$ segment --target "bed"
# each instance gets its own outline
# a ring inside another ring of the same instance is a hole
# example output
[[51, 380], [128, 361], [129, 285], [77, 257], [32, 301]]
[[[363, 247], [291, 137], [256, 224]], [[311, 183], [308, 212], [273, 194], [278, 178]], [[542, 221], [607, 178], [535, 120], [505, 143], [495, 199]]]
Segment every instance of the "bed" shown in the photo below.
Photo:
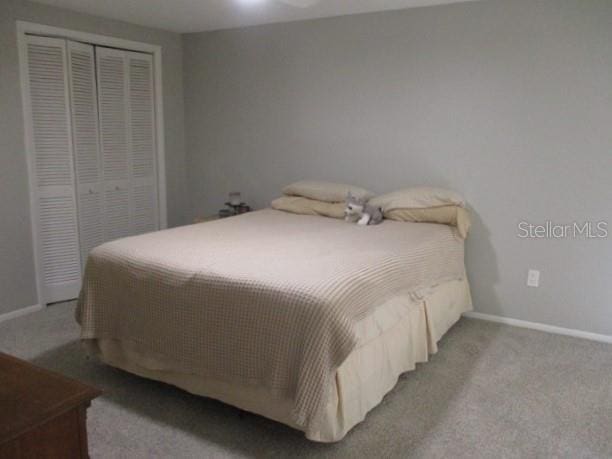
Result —
[[193, 393], [213, 398], [300, 429], [310, 441], [331, 442], [341, 440], [393, 388], [399, 376], [435, 353], [441, 336], [472, 306], [464, 265], [464, 241], [453, 226], [385, 220], [381, 225], [362, 227], [336, 219], [266, 209], [235, 217], [122, 239], [99, 246], [89, 256], [76, 314], [84, 344], [107, 364], [141, 376], [169, 383]]

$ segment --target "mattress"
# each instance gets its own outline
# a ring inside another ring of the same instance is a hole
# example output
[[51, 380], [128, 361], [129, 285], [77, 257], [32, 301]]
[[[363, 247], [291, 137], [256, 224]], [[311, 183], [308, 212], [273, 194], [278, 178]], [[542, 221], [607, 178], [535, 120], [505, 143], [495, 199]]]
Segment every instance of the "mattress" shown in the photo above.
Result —
[[381, 310], [406, 307], [435, 286], [464, 279], [463, 241], [454, 228], [443, 225], [386, 221], [374, 227], [362, 227], [331, 218], [297, 215], [269, 209], [221, 221], [183, 227], [110, 242], [94, 249], [89, 256], [77, 309], [82, 339], [119, 341], [131, 351], [145, 351], [176, 373], [201, 376], [246, 390], [241, 391], [257, 400], [257, 392], [264, 391], [269, 404], [279, 407], [290, 401], [289, 424], [304, 430], [309, 438], [316, 438], [324, 430], [326, 413], [338, 369], [354, 351], [364, 344], [362, 321]]
[[[320, 442], [335, 442], [340, 440], [356, 425], [364, 420], [368, 412], [377, 406], [383, 398], [395, 385], [400, 375], [415, 368], [416, 364], [426, 362], [430, 354], [436, 354], [439, 340], [459, 319], [463, 313], [473, 309], [468, 281], [464, 280], [444, 283], [428, 290], [423, 297], [404, 304], [390, 303], [358, 323], [359, 345], [340, 366], [331, 382], [330, 395], [325, 407], [324, 418], [317, 432], [305, 432], [308, 439]], [[263, 388], [255, 389], [199, 375], [186, 374], [175, 371], [171, 361], [129, 341], [102, 339], [83, 341], [87, 351], [100, 358], [104, 363], [140, 376], [170, 384], [197, 395], [210, 397], [299, 429], [291, 420], [291, 399], [279, 403], [269, 403], [274, 398]]]

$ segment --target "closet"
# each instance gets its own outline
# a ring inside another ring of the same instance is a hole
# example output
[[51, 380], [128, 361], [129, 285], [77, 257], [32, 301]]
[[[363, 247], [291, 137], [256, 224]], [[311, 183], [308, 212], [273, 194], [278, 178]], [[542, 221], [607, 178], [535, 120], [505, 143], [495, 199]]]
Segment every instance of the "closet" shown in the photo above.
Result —
[[156, 138], [155, 125], [153, 59], [150, 54], [97, 46], [63, 39], [28, 35], [26, 39], [27, 74], [25, 78], [27, 103], [26, 114], [31, 124], [29, 144], [30, 185], [34, 206], [38, 267], [44, 303], [74, 299], [78, 294], [88, 253], [95, 246], [114, 239], [156, 230], [159, 226]]

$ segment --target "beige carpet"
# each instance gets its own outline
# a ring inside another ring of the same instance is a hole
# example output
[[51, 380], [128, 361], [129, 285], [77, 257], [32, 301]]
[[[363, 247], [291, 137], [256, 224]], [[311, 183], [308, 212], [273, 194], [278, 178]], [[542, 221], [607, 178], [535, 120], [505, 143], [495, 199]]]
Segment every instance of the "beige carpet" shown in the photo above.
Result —
[[515, 458], [564, 457], [573, 458], [612, 457], [612, 346], [463, 318], [442, 341], [439, 353], [401, 378], [396, 387], [375, 410], [340, 443], [328, 445], [309, 442], [300, 433], [282, 425], [209, 399], [191, 395], [173, 387], [139, 378], [87, 359], [78, 345], [78, 329], [73, 319], [74, 303], [51, 306], [43, 311], [0, 324], [0, 350], [32, 361], [37, 364], [96, 385], [106, 391], [89, 409], [90, 450], [93, 458], [143, 458], [166, 457], [193, 458], [265, 457], [336, 457]]

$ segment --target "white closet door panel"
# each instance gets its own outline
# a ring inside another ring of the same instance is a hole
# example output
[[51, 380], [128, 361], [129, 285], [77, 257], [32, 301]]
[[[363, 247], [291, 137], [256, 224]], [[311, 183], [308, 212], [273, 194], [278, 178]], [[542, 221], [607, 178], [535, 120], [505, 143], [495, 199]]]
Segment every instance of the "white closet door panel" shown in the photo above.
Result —
[[131, 167], [129, 138], [127, 53], [120, 50], [96, 47], [100, 128], [100, 139], [103, 175], [103, 195], [104, 239], [108, 241], [131, 235], [130, 212]]
[[156, 155], [155, 148], [154, 113], [152, 55], [139, 53], [128, 53], [130, 121], [132, 171], [133, 177], [155, 177], [155, 161]]
[[104, 199], [105, 240], [108, 241], [132, 235], [130, 219], [130, 185], [129, 181], [110, 181], [104, 184]]
[[43, 37], [27, 36], [27, 90], [30, 106], [32, 137], [31, 183], [37, 204], [37, 214], [38, 256], [41, 262], [43, 291], [43, 301], [47, 303], [75, 298], [80, 288], [80, 275], [81, 271], [75, 190], [67, 72], [66, 45], [65, 40]]
[[104, 180], [125, 180], [130, 178], [129, 167], [127, 103], [127, 90], [126, 55], [124, 51], [106, 48], [96, 47], [98, 95], [100, 126], [100, 140], [103, 174]]
[[133, 234], [140, 234], [157, 230], [158, 229], [157, 218], [156, 188], [154, 184], [145, 182], [140, 184], [134, 183], [132, 189], [132, 202], [133, 206], [132, 219], [132, 226]]
[[67, 102], [65, 62], [65, 40], [29, 36], [27, 41], [29, 82], [34, 148], [34, 160], [36, 171], [36, 184], [40, 187], [58, 185], [70, 186], [73, 182], [72, 157], [70, 146], [70, 124]]
[[99, 149], [97, 95], [95, 77], [94, 48], [90, 45], [74, 42], [68, 42], [68, 53], [70, 77], [72, 123], [73, 135], [73, 143], [75, 159], [77, 183], [82, 184], [99, 183], [101, 178], [100, 170]]
[[132, 227], [133, 235], [158, 230], [158, 213], [157, 196], [155, 126], [153, 73], [152, 56], [147, 54], [129, 52], [127, 56], [128, 62], [129, 114], [129, 122], [132, 179], [131, 210]]
[[84, 269], [90, 251], [97, 246], [105, 242], [104, 227], [104, 210], [103, 193], [100, 185], [94, 184], [89, 185], [80, 185], [78, 191], [78, 207], [80, 246], [82, 265]]
[[70, 41], [67, 43], [70, 79], [73, 142], [76, 171], [78, 215], [81, 262], [84, 269], [90, 250], [104, 242], [103, 196], [101, 184], [102, 175], [101, 170], [99, 144], [97, 96], [94, 55], [94, 46]]
[[77, 223], [74, 200], [71, 189], [63, 190], [58, 186], [56, 192], [48, 192], [39, 198], [39, 229], [41, 237], [41, 253], [45, 291], [45, 298], [47, 302], [60, 301], [77, 297], [81, 275]]

